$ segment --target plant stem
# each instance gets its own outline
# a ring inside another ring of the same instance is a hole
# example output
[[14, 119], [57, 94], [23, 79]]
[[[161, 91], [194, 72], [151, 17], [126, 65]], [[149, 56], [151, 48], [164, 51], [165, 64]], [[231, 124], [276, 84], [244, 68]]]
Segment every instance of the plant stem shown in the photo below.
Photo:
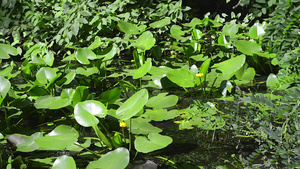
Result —
[[93, 125], [92, 127], [94, 130], [96, 134], [100, 140], [101, 141], [110, 149], [114, 148], [113, 147], [111, 143], [110, 142], [106, 137], [99, 129], [97, 125]]

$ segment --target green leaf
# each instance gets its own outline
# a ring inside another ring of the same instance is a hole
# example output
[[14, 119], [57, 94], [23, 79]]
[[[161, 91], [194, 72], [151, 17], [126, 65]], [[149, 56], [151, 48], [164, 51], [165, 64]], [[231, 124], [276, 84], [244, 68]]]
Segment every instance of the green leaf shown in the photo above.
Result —
[[34, 106], [38, 109], [58, 109], [69, 106], [71, 103], [71, 99], [67, 98], [68, 99], [62, 99], [60, 96], [54, 97], [50, 95], [45, 95], [47, 96], [40, 96], [36, 101], [34, 104]]
[[129, 152], [126, 148], [120, 147], [103, 155], [101, 158], [96, 161], [94, 161], [90, 162], [86, 169], [125, 169], [126, 167], [129, 163]]
[[138, 152], [147, 153], [164, 148], [170, 144], [171, 144], [173, 140], [172, 139], [171, 137], [161, 135], [157, 133], [150, 133], [147, 138], [143, 136], [136, 136], [136, 138], [134, 142], [135, 147]]
[[137, 42], [133, 45], [135, 46], [139, 49], [143, 50], [147, 50], [151, 49], [154, 45], [156, 40], [155, 39], [154, 37], [153, 39], [153, 34], [149, 31], [144, 32], [141, 36], [140, 34], [139, 38], [135, 41]]
[[75, 92], [73, 96], [73, 106], [74, 106], [79, 102], [86, 100], [86, 99], [89, 94], [89, 92], [88, 87], [84, 86], [78, 86], [75, 90]]
[[252, 56], [253, 54], [260, 53], [262, 50], [261, 46], [255, 42], [251, 41], [243, 40], [237, 40], [235, 41], [235, 45], [237, 49], [237, 50], [247, 55], [251, 55]]
[[[0, 51], [2, 50], [4, 52], [8, 55], [9, 54], [12, 55], [18, 55], [18, 52], [16, 48], [10, 45], [6, 44], [4, 44], [0, 43]], [[1, 56], [0, 54], [0, 58], [4, 59], [8, 59], [10, 57], [8, 56], [8, 58], [3, 58], [2, 54]], [[1, 51], [0, 53], [1, 55]]]
[[200, 78], [200, 81], [201, 83], [204, 82], [205, 78], [209, 68], [211, 60], [211, 58], [210, 58], [206, 60], [202, 63], [202, 64], [199, 69], [199, 73], [203, 73], [203, 77]]
[[258, 39], [262, 38], [262, 37], [265, 33], [264, 29], [264, 25], [257, 23], [255, 23], [249, 30], [249, 34], [250, 38], [254, 39]]
[[147, 107], [158, 108], [168, 108], [176, 105], [178, 101], [178, 97], [175, 95], [173, 95], [165, 96], [169, 93], [161, 93], [157, 95], [158, 96], [151, 97], [148, 101], [146, 105]]
[[115, 45], [111, 45], [102, 51], [100, 53], [98, 56], [100, 58], [104, 58], [103, 61], [106, 61], [112, 59], [115, 55], [117, 51], [117, 49]]
[[227, 95], [227, 91], [230, 93], [233, 87], [233, 86], [230, 81], [225, 80], [223, 81], [222, 82], [220, 86], [221, 92], [223, 96], [226, 96]]
[[165, 26], [169, 24], [170, 24], [170, 17], [167, 17], [163, 19], [152, 23], [148, 25], [151, 27], [154, 28], [160, 28]]
[[127, 100], [117, 109], [116, 114], [116, 115], [120, 117], [120, 120], [126, 120], [132, 117], [142, 110], [142, 109], [147, 102], [148, 100], [148, 92], [146, 89], [142, 89], [136, 93]]
[[38, 137], [40, 138], [35, 139], [36, 144], [39, 145], [39, 150], [62, 150], [69, 146], [73, 144], [77, 141], [79, 135], [77, 131], [73, 128], [69, 126], [65, 125], [59, 125], [47, 135], [43, 137]]
[[272, 73], [268, 76], [266, 83], [267, 87], [272, 90], [274, 90], [280, 87], [280, 84], [278, 79], [276, 75]]
[[223, 27], [222, 32], [223, 35], [227, 35], [232, 36], [236, 35], [236, 34], [238, 31], [238, 25], [235, 23], [229, 23], [231, 24], [227, 24]]
[[91, 62], [88, 60], [92, 60], [97, 59], [97, 57], [95, 53], [90, 49], [85, 48], [81, 48], [77, 50], [75, 56], [76, 54], [76, 58], [79, 62], [79, 63], [84, 64], [88, 64]]
[[75, 105], [74, 112], [75, 120], [81, 125], [85, 127], [87, 127], [96, 126], [99, 122], [99, 121], [95, 116], [102, 118], [104, 118], [107, 114], [107, 110], [105, 106], [101, 102], [92, 100], [87, 100], [89, 101], [80, 102]]
[[173, 35], [175, 37], [180, 37], [184, 35], [186, 33], [180, 29], [182, 29], [182, 27], [178, 25], [172, 25], [171, 29], [170, 30], [171, 35]]
[[120, 29], [120, 30], [126, 34], [139, 34], [139, 30], [138, 30], [137, 26], [134, 25], [130, 23], [120, 20], [118, 21], [118, 25]]
[[39, 83], [43, 85], [44, 84], [46, 84], [50, 82], [54, 79], [56, 78], [57, 74], [56, 75], [56, 70], [52, 68], [46, 67], [42, 67], [41, 70], [40, 68], [36, 74], [36, 79]]
[[248, 68], [248, 65], [246, 63], [235, 73], [235, 77], [236, 76], [238, 80], [247, 81], [248, 81], [252, 80], [255, 76], [256, 73], [255, 72], [254, 68]]
[[0, 98], [5, 98], [11, 86], [11, 85], [10, 81], [5, 78], [1, 76], [0, 77]]
[[100, 97], [99, 95], [98, 100], [102, 102], [102, 103], [106, 105], [107, 104], [113, 104], [116, 100], [120, 98], [120, 95], [123, 90], [124, 89], [117, 88], [117, 87], [111, 90], [106, 91], [100, 94]]
[[142, 77], [147, 73], [148, 73], [152, 66], [151, 58], [148, 58], [146, 62], [139, 68], [135, 71], [133, 78], [133, 79], [137, 79]]
[[170, 70], [167, 74], [168, 80], [169, 78], [172, 82], [177, 84], [178, 86], [186, 88], [187, 87], [194, 87], [195, 83], [195, 77], [191, 72], [190, 74], [189, 70], [183, 69], [172, 69], [174, 70]]
[[39, 147], [35, 142], [34, 140], [40, 137], [42, 137], [42, 133], [41, 132], [37, 132], [29, 136], [19, 134], [15, 134], [8, 137], [8, 140], [13, 144], [17, 146], [17, 151], [24, 152], [31, 152], [37, 150]]
[[100, 37], [97, 36], [94, 41], [88, 48], [89, 49], [91, 49], [92, 50], [97, 48], [101, 46], [103, 43], [100, 38]]
[[83, 67], [78, 67], [76, 70], [76, 74], [84, 75], [84, 76], [88, 77], [94, 74], [95, 74], [99, 73], [99, 69], [96, 67], [92, 67], [84, 69]]
[[77, 36], [77, 35], [79, 31], [79, 24], [75, 22], [71, 27], [71, 30], [74, 35]]
[[63, 78], [67, 80], [63, 83], [63, 85], [67, 85], [70, 84], [75, 77], [76, 75], [76, 71], [75, 70], [72, 70]]
[[160, 121], [169, 120], [173, 119], [179, 115], [177, 112], [179, 111], [177, 110], [173, 110], [169, 111], [166, 109], [156, 109], [150, 110], [152, 109], [147, 109], [145, 113], [140, 116], [141, 117], [145, 118], [146, 120], [153, 121]]
[[154, 133], [158, 133], [162, 132], [162, 129], [159, 128], [154, 126], [153, 125], [149, 123], [149, 119], [137, 118], [132, 118], [130, 122], [129, 118], [127, 121], [124, 121], [129, 124], [131, 123], [131, 132], [134, 134], [145, 134]]
[[55, 160], [51, 169], [76, 169], [76, 164], [73, 158], [69, 156], [65, 155], [63, 155], [59, 157]]
[[221, 71], [223, 74], [223, 80], [229, 80], [235, 73], [237, 71], [244, 65], [246, 57], [244, 56], [246, 55], [239, 55], [239, 56], [229, 59], [220, 63], [214, 64], [212, 67], [217, 69]]
[[231, 44], [230, 40], [228, 40], [226, 39], [226, 35], [220, 35], [218, 39], [218, 44], [227, 48], [231, 48]]

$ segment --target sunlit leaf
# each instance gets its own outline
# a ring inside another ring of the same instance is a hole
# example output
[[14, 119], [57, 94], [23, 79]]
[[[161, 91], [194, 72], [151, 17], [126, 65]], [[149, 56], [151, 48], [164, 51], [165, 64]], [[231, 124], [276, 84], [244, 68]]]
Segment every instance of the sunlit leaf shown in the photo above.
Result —
[[134, 118], [130, 119], [129, 121], [129, 119], [125, 122], [129, 124], [131, 123], [131, 132], [134, 134], [145, 134], [154, 133], [158, 133], [162, 132], [162, 129], [159, 128], [154, 126], [150, 123], [148, 122], [150, 121], [149, 119], [139, 118]]
[[170, 17], [165, 17], [165, 18], [158, 21], [154, 22], [148, 25], [151, 27], [154, 28], [160, 28], [165, 26], [169, 24], [170, 24]]
[[65, 155], [63, 155], [59, 157], [55, 160], [51, 169], [76, 169], [76, 164], [73, 158], [69, 156]]
[[280, 88], [280, 84], [278, 79], [276, 75], [272, 73], [268, 76], [266, 83], [267, 87], [272, 90], [274, 90], [278, 88], [279, 86]]
[[151, 49], [154, 45], [156, 41], [154, 37], [153, 39], [153, 34], [149, 31], [144, 32], [141, 36], [140, 34], [139, 38], [135, 41], [137, 42], [133, 45], [136, 46], [138, 49], [147, 50]]
[[24, 152], [31, 152], [37, 150], [39, 147], [35, 142], [34, 140], [37, 138], [42, 137], [42, 133], [41, 132], [37, 132], [29, 136], [19, 134], [15, 134], [8, 137], [8, 140], [17, 147], [17, 151]]
[[249, 34], [250, 38], [255, 39], [260, 39], [265, 33], [264, 29], [264, 25], [257, 23], [255, 23], [249, 30]]
[[130, 23], [120, 20], [118, 21], [118, 25], [121, 31], [127, 34], [139, 34], [139, 30], [138, 30], [137, 26], [134, 25]]
[[148, 92], [146, 89], [142, 89], [136, 93], [127, 100], [117, 109], [116, 114], [118, 116], [120, 116], [120, 120], [126, 120], [132, 117], [138, 113], [140, 111], [141, 111], [145, 104], [147, 103], [148, 99]]
[[143, 136], [136, 136], [136, 138], [134, 142], [135, 147], [138, 152], [147, 153], [164, 148], [173, 142], [172, 138], [168, 136], [164, 136], [157, 133], [150, 133], [148, 136], [148, 138]]
[[0, 98], [5, 98], [11, 86], [11, 85], [10, 81], [5, 78], [1, 76], [0, 77]]
[[161, 93], [157, 95], [158, 96], [151, 97], [148, 101], [146, 105], [147, 107], [158, 108], [168, 108], [176, 105], [178, 101], [178, 97], [175, 95], [173, 95], [165, 96], [169, 93]]
[[89, 101], [80, 102], [75, 105], [74, 112], [75, 120], [81, 125], [85, 127], [88, 127], [95, 126], [99, 121], [95, 116], [102, 118], [106, 116], [107, 114], [107, 110], [106, 108], [101, 102], [93, 100], [87, 100]]
[[238, 25], [235, 23], [229, 23], [231, 24], [227, 24], [223, 27], [222, 32], [223, 35], [227, 35], [231, 36], [235, 35], [238, 31]]
[[255, 72], [254, 68], [248, 68], [248, 65], [245, 63], [235, 74], [235, 75], [237, 78], [237, 79], [241, 80], [248, 81], [252, 80], [255, 76], [256, 73]]
[[50, 95], [45, 95], [47, 96], [40, 96], [36, 101], [34, 104], [34, 106], [38, 109], [59, 109], [67, 106], [71, 104], [71, 99], [68, 98], [64, 99], [63, 99], [59, 96], [54, 97]]
[[152, 63], [151, 58], [148, 58], [146, 62], [139, 68], [135, 71], [133, 78], [133, 79], [137, 79], [142, 77], [147, 73], [148, 73], [152, 66]]
[[129, 163], [129, 152], [126, 148], [120, 147], [103, 155], [99, 160], [90, 162], [86, 169], [124, 169]]
[[255, 42], [251, 41], [243, 40], [237, 40], [235, 41], [235, 45], [237, 49], [237, 50], [247, 55], [252, 55], [258, 53], [260, 53], [262, 50], [261, 46]]
[[183, 69], [175, 69], [168, 71], [167, 76], [172, 82], [177, 84], [178, 86], [183, 87], [194, 87], [195, 83], [195, 77], [191, 72], [190, 74], [189, 70]]
[[58, 72], [54, 69], [49, 67], [42, 67], [41, 70], [40, 68], [36, 74], [36, 80], [41, 84], [46, 84], [56, 78], [57, 74], [55, 73]]
[[233, 58], [227, 60], [220, 63], [215, 64], [211, 67], [216, 68], [219, 70], [223, 73], [223, 80], [227, 80], [231, 78], [235, 73], [238, 70], [244, 65], [246, 57], [244, 56], [246, 55], [240, 55]]
[[102, 102], [104, 104], [111, 104], [115, 102], [116, 100], [120, 98], [120, 95], [123, 90], [124, 89], [116, 88], [118, 87], [111, 89], [113, 90], [108, 90], [100, 94], [100, 97], [99, 95], [98, 100]]

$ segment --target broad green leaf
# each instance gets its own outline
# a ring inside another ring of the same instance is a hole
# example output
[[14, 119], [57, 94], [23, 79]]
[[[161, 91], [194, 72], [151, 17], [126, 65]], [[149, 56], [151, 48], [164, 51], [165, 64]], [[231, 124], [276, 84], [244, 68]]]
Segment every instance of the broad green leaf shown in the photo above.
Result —
[[100, 58], [104, 58], [103, 61], [106, 61], [112, 59], [115, 55], [117, 51], [117, 49], [115, 45], [112, 45], [108, 47], [102, 51], [100, 53], [98, 56]]
[[173, 70], [170, 68], [165, 66], [155, 67], [157, 66], [152, 66], [149, 72], [149, 74], [161, 77], [165, 77], [170, 70]]
[[223, 96], [226, 96], [227, 94], [227, 90], [230, 94], [231, 92], [231, 91], [233, 87], [233, 86], [230, 81], [225, 80], [223, 81], [222, 82], [220, 86], [221, 92]]
[[132, 123], [131, 124], [131, 132], [134, 134], [146, 134], [144, 135], [151, 133], [158, 133], [162, 132], [162, 129], [159, 128], [154, 126], [150, 123], [149, 124], [149, 119], [137, 118], [132, 118], [130, 121], [129, 119], [125, 121], [128, 124]]
[[82, 64], [88, 64], [91, 62], [88, 60], [92, 60], [97, 59], [97, 57], [95, 53], [90, 49], [85, 48], [81, 48], [77, 50], [75, 56], [76, 54], [76, 59]]
[[143, 109], [144, 105], [147, 103], [148, 99], [148, 92], [146, 89], [142, 89], [136, 93], [127, 100], [117, 109], [116, 114], [116, 115], [120, 117], [120, 120], [126, 120], [134, 116]]
[[[173, 119], [179, 115], [178, 112], [178, 110], [173, 110], [169, 111], [166, 109], [156, 109], [150, 110], [152, 109], [147, 109], [145, 113], [140, 116], [141, 117], [145, 118], [146, 120], [153, 121], [161, 121]], [[152, 130], [151, 132], [153, 133]]]
[[11, 85], [10, 81], [5, 78], [1, 76], [0, 77], [0, 98], [5, 98], [11, 86]]
[[152, 23], [148, 25], [151, 27], [154, 28], [160, 28], [165, 26], [169, 24], [170, 24], [170, 17], [167, 17], [163, 19]]
[[75, 92], [73, 96], [73, 103], [72, 103], [74, 107], [78, 102], [80, 102], [86, 100], [86, 99], [89, 94], [89, 92], [88, 87], [84, 86], [78, 86], [75, 90]]
[[76, 169], [76, 164], [73, 158], [69, 156], [65, 155], [63, 155], [59, 157], [55, 160], [51, 169]]
[[37, 132], [29, 136], [19, 134], [15, 134], [8, 137], [8, 140], [13, 144], [17, 146], [17, 151], [24, 152], [31, 152], [37, 150], [39, 147], [35, 142], [34, 140], [37, 138], [42, 137], [42, 133], [41, 132]]
[[106, 91], [100, 94], [100, 97], [99, 95], [98, 100], [102, 102], [102, 103], [106, 105], [107, 104], [113, 104], [116, 100], [120, 98], [120, 95], [123, 90], [124, 89], [117, 88], [117, 87], [111, 90]]
[[0, 135], [0, 140], [4, 138], [3, 134], [1, 132]]
[[139, 38], [135, 41], [137, 42], [133, 45], [135, 46], [139, 49], [143, 50], [147, 50], [151, 49], [154, 45], [156, 40], [155, 39], [154, 37], [153, 39], [153, 34], [149, 31], [144, 32], [141, 36], [140, 34]]
[[158, 108], [168, 108], [176, 105], [178, 101], [178, 97], [175, 95], [173, 95], [165, 96], [169, 93], [161, 93], [157, 95], [158, 96], [151, 97], [148, 101], [146, 105], [147, 107]]
[[87, 138], [85, 142], [82, 144], [78, 144], [80, 143], [76, 142], [73, 144], [67, 147], [66, 146], [66, 150], [77, 152], [79, 152], [83, 150], [85, 148], [86, 148], [90, 147], [91, 143], [91, 138]]
[[59, 125], [47, 135], [43, 137], [40, 137], [34, 140], [37, 145], [39, 145], [39, 150], [62, 150], [69, 146], [73, 144], [77, 141], [79, 135], [77, 131], [73, 128], [69, 126], [65, 125]]
[[218, 44], [227, 48], [231, 48], [231, 44], [230, 40], [228, 40], [226, 39], [226, 35], [220, 35], [218, 39]]
[[177, 84], [178, 86], [186, 88], [187, 87], [194, 87], [195, 83], [195, 77], [191, 72], [190, 74], [189, 70], [183, 69], [174, 69], [169, 71], [168, 70], [167, 76], [172, 82]]
[[214, 64], [212, 67], [217, 69], [221, 71], [223, 74], [223, 80], [229, 80], [235, 73], [237, 71], [244, 65], [246, 57], [244, 56], [246, 55], [240, 55], [233, 58], [227, 60], [220, 63]]
[[103, 43], [100, 38], [100, 37], [97, 36], [94, 41], [88, 48], [89, 49], [91, 49], [92, 50], [97, 48], [101, 46]]
[[223, 35], [227, 35], [232, 36], [236, 35], [236, 34], [238, 31], [238, 25], [235, 23], [229, 23], [231, 24], [227, 24], [223, 27], [222, 32]]
[[[13, 55], [18, 55], [18, 52], [16, 48], [10, 45], [6, 44], [4, 44], [0, 43], [0, 50], [1, 48], [0, 52], [2, 49], [8, 56], [8, 54]], [[4, 57], [2, 56], [0, 55], [0, 58]], [[7, 58], [6, 59], [10, 58], [9, 57]], [[1, 55], [1, 51], [0, 53]], [[2, 58], [4, 59], [6, 58], [4, 58]]]
[[40, 68], [36, 74], [36, 80], [41, 84], [46, 84], [50, 82], [54, 79], [55, 79], [57, 75], [56, 72], [58, 72], [54, 69], [49, 67], [42, 67], [41, 70]]
[[129, 152], [126, 148], [120, 147], [103, 155], [101, 158], [96, 161], [93, 161], [89, 163], [86, 169], [125, 169], [129, 163], [130, 155], [129, 157]]
[[76, 75], [76, 71], [75, 70], [72, 70], [63, 78], [67, 80], [63, 83], [63, 85], [67, 85], [70, 84], [75, 77]]
[[6, 51], [1, 48], [0, 49], [0, 59], [8, 59], [11, 57], [5, 52]]
[[92, 75], [95, 74], [99, 73], [99, 69], [96, 67], [92, 67], [84, 69], [83, 67], [78, 67], [76, 70], [76, 74], [78, 74], [82, 75], [87, 76], [87, 77]]
[[235, 73], [235, 77], [236, 76], [238, 80], [247, 81], [248, 81], [252, 80], [255, 76], [256, 73], [255, 72], [254, 68], [248, 68], [248, 65], [246, 63]]
[[148, 73], [152, 66], [152, 63], [151, 58], [148, 58], [146, 62], [139, 68], [135, 71], [133, 78], [133, 79], [137, 79], [142, 77], [147, 73]]
[[198, 18], [193, 18], [190, 23], [186, 23], [182, 25], [189, 27], [194, 27], [198, 25], [203, 24], [203, 21]]
[[280, 87], [280, 84], [278, 79], [276, 75], [272, 73], [268, 76], [266, 83], [267, 87], [272, 90], [274, 90]]
[[148, 138], [143, 136], [136, 136], [136, 138], [134, 142], [135, 147], [138, 152], [147, 153], [164, 148], [173, 142], [172, 138], [168, 136], [164, 136], [157, 133], [150, 133], [148, 136]]
[[118, 21], [118, 25], [120, 29], [120, 30], [126, 34], [139, 34], [139, 30], [138, 30], [137, 26], [134, 25], [130, 23], [120, 20]]
[[89, 101], [80, 102], [75, 105], [74, 112], [75, 120], [81, 125], [85, 127], [89, 127], [97, 125], [99, 121], [95, 116], [102, 118], [104, 118], [107, 114], [107, 110], [105, 106], [101, 102], [92, 100], [87, 100]]
[[264, 29], [264, 25], [257, 23], [255, 23], [249, 30], [249, 34], [250, 38], [255, 39], [260, 39], [265, 33]]
[[37, 109], [58, 109], [69, 106], [71, 103], [71, 99], [67, 98], [68, 99], [63, 99], [59, 96], [54, 97], [50, 95], [45, 95], [47, 96], [42, 96], [38, 97], [34, 105]]
[[70, 89], [63, 89], [60, 96], [62, 99], [73, 99], [73, 96], [75, 92], [75, 89], [68, 88]]
[[260, 53], [262, 50], [261, 46], [255, 42], [251, 41], [243, 40], [237, 40], [235, 41], [235, 45], [237, 49], [237, 50], [247, 55], [252, 55], [258, 53]]
[[172, 25], [171, 29], [170, 30], [171, 35], [173, 35], [175, 37], [180, 37], [184, 35], [186, 33], [180, 29], [182, 29], [182, 27], [178, 25]]

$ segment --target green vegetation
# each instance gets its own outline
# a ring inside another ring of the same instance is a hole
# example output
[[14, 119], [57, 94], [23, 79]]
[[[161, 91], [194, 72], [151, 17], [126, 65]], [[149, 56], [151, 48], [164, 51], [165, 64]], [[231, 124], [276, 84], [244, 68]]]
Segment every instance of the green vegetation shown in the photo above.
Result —
[[206, 15], [192, 18], [189, 12], [192, 8], [183, 6], [182, 1], [162, 0], [114, 0], [100, 1], [96, 0], [32, 1], [4, 0], [0, 5], [0, 164], [0, 168], [52, 168], [57, 169], [92, 168], [115, 169], [129, 168], [138, 163], [145, 163], [149, 158], [163, 168], [294, 168], [300, 166], [300, 119], [298, 113], [300, 109], [299, 15], [300, 1], [294, 0], [258, 0], [254, 1], [240, 0], [233, 8], [242, 7], [250, 9], [248, 14], [237, 13]]

